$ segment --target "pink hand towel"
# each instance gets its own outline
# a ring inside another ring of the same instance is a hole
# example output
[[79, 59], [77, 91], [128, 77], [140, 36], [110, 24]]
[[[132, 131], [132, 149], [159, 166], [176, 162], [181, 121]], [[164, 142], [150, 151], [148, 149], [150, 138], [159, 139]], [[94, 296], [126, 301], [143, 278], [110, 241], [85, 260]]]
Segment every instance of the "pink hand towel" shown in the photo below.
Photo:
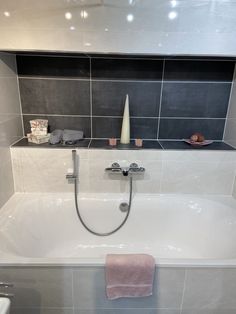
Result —
[[149, 255], [143, 254], [109, 254], [106, 258], [106, 290], [107, 296], [110, 300], [119, 298], [124, 297], [143, 297], [152, 295], [153, 282], [155, 269], [155, 261], [153, 257]]

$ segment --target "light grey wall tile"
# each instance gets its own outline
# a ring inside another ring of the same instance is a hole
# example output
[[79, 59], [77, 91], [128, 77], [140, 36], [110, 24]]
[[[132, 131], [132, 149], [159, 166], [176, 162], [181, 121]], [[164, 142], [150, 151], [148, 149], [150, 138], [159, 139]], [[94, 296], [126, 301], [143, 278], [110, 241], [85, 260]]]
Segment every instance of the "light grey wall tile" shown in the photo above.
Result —
[[13, 314], [74, 314], [73, 309], [74, 308], [46, 308], [39, 307], [35, 308], [11, 308], [10, 313]]
[[188, 309], [186, 310], [182, 310], [181, 314], [235, 314], [235, 309], [223, 309], [225, 310], [219, 309]]
[[193, 309], [195, 310], [216, 309], [223, 314], [225, 310], [234, 310], [236, 314], [236, 269], [221, 269], [207, 268], [205, 269], [192, 269], [187, 271], [187, 276], [186, 280], [185, 293], [183, 303], [183, 309]]
[[15, 294], [15, 296], [12, 300], [11, 308], [18, 307], [28, 308], [41, 307], [72, 307], [72, 272], [70, 269], [56, 268], [43, 268], [34, 267], [30, 268], [0, 268], [0, 275], [1, 281], [12, 282], [15, 288], [7, 289]]
[[85, 310], [75, 309], [75, 314], [180, 314], [180, 310], [176, 309], [103, 309]]
[[157, 269], [154, 285], [153, 295], [149, 297], [139, 298], [123, 298], [115, 300], [108, 300], [105, 291], [105, 277], [103, 268], [94, 268], [85, 270], [83, 269], [74, 271], [73, 274], [75, 307], [81, 309], [91, 309], [95, 308], [106, 309], [129, 309], [136, 308], [134, 309], [172, 308], [178, 309], [180, 307], [182, 296], [185, 271], [182, 269]]
[[0, 161], [0, 207], [7, 201], [14, 191], [14, 186], [13, 179], [11, 162], [10, 157], [10, 151], [9, 146], [17, 140], [22, 137], [23, 133], [20, 110], [20, 106], [18, 88], [16, 72], [16, 67], [15, 56], [3, 53], [0, 53]]

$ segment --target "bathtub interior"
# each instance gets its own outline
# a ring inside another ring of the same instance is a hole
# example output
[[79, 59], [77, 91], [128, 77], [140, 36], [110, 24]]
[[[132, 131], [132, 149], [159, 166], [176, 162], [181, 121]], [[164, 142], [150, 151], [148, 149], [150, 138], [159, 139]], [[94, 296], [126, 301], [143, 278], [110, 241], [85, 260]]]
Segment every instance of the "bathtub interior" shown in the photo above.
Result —
[[83, 218], [91, 228], [99, 232], [108, 232], [120, 224], [124, 217], [119, 208], [120, 203], [128, 200], [128, 179], [119, 175], [107, 175], [103, 170], [115, 161], [125, 166], [134, 161], [146, 168], [146, 173], [134, 177], [134, 192], [131, 214], [126, 224], [120, 231], [109, 237], [97, 237], [90, 234], [83, 228], [76, 214], [73, 191], [75, 187], [64, 177], [72, 167], [72, 155], [70, 149], [48, 149], [17, 147], [12, 147], [11, 151], [15, 190], [15, 195], [1, 208], [0, 223], [0, 261], [10, 263], [12, 258], [17, 263], [73, 263], [82, 264], [85, 260], [91, 264], [104, 264], [106, 253], [148, 253], [153, 255], [158, 263], [182, 265], [186, 263], [200, 265], [208, 261], [208, 264], [223, 264], [226, 260], [232, 264], [236, 258], [235, 242], [236, 238], [236, 202], [233, 196], [236, 166], [235, 151], [188, 151], [128, 150], [76, 149], [79, 156], [79, 205]]
[[[129, 219], [120, 232], [108, 237], [97, 237], [88, 233], [81, 225], [75, 212], [73, 195], [69, 193], [16, 193], [2, 209], [0, 219], [0, 249], [2, 257], [12, 256], [14, 259], [23, 261], [27, 259], [35, 262], [42, 261], [50, 263], [50, 259], [57, 260], [68, 259], [79, 263], [86, 259], [93, 263], [104, 264], [106, 254], [113, 253], [143, 253], [152, 254], [160, 264], [162, 260], [172, 259], [172, 263], [180, 264], [187, 260], [197, 263], [201, 263], [205, 260], [220, 260], [227, 259], [232, 260], [236, 258], [235, 240], [236, 236], [236, 202], [231, 196], [210, 196], [200, 197], [192, 195], [185, 196], [179, 195], [135, 195], [133, 200], [132, 211]], [[80, 194], [79, 204], [83, 218], [96, 231], [109, 231], [117, 226], [122, 221], [124, 213], [119, 211], [119, 202], [124, 199], [119, 195], [115, 194], [109, 196], [102, 194]]]

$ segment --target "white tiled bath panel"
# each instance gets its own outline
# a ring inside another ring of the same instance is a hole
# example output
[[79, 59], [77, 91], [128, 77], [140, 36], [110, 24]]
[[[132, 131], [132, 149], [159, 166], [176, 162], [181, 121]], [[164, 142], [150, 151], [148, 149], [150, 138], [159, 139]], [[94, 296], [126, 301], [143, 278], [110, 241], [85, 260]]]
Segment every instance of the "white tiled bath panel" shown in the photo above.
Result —
[[157, 267], [154, 283], [154, 290], [152, 296], [143, 298], [127, 298], [109, 301], [106, 297], [105, 290], [105, 282], [104, 267], [90, 267], [86, 266], [76, 267], [35, 267], [2, 267], [0, 270], [0, 275], [3, 280], [13, 282], [15, 287], [11, 288], [11, 292], [15, 293], [15, 297], [12, 301], [12, 305], [11, 312], [15, 314], [52, 314], [56, 313], [69, 314], [75, 313], [80, 314], [100, 314], [104, 313], [111, 314], [190, 314], [234, 314], [236, 310], [236, 269], [212, 268], [193, 268]]
[[[122, 151], [117, 151], [85, 149], [78, 149], [79, 161], [79, 165], [80, 191], [90, 193], [121, 193], [127, 191], [128, 187], [128, 183], [127, 178], [105, 173], [104, 169], [109, 166], [114, 162], [118, 162], [122, 165], [127, 166], [132, 162], [136, 162], [140, 165], [146, 167], [146, 172], [142, 175], [134, 177], [134, 191], [138, 193], [161, 193], [206, 194], [216, 194], [231, 195], [235, 176], [236, 163], [235, 158], [235, 151], [170, 151], [150, 150], [134, 151], [130, 150]], [[65, 177], [67, 170], [72, 168], [72, 157], [71, 150], [67, 149], [21, 148], [12, 146], [11, 150], [16, 192], [73, 192], [73, 185], [69, 184]]]

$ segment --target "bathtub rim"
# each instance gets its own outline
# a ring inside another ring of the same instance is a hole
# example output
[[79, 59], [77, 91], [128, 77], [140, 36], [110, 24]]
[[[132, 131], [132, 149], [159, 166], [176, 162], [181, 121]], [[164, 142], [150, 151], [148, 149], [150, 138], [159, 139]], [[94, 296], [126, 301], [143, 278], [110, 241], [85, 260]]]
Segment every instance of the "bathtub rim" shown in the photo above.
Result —
[[[105, 267], [105, 258], [42, 258], [21, 258], [5, 257], [0, 259], [0, 267], [9, 267], [13, 266], [18, 267]], [[236, 268], [236, 259], [186, 259], [162, 258], [158, 259], [154, 255], [156, 267], [167, 268]]]

